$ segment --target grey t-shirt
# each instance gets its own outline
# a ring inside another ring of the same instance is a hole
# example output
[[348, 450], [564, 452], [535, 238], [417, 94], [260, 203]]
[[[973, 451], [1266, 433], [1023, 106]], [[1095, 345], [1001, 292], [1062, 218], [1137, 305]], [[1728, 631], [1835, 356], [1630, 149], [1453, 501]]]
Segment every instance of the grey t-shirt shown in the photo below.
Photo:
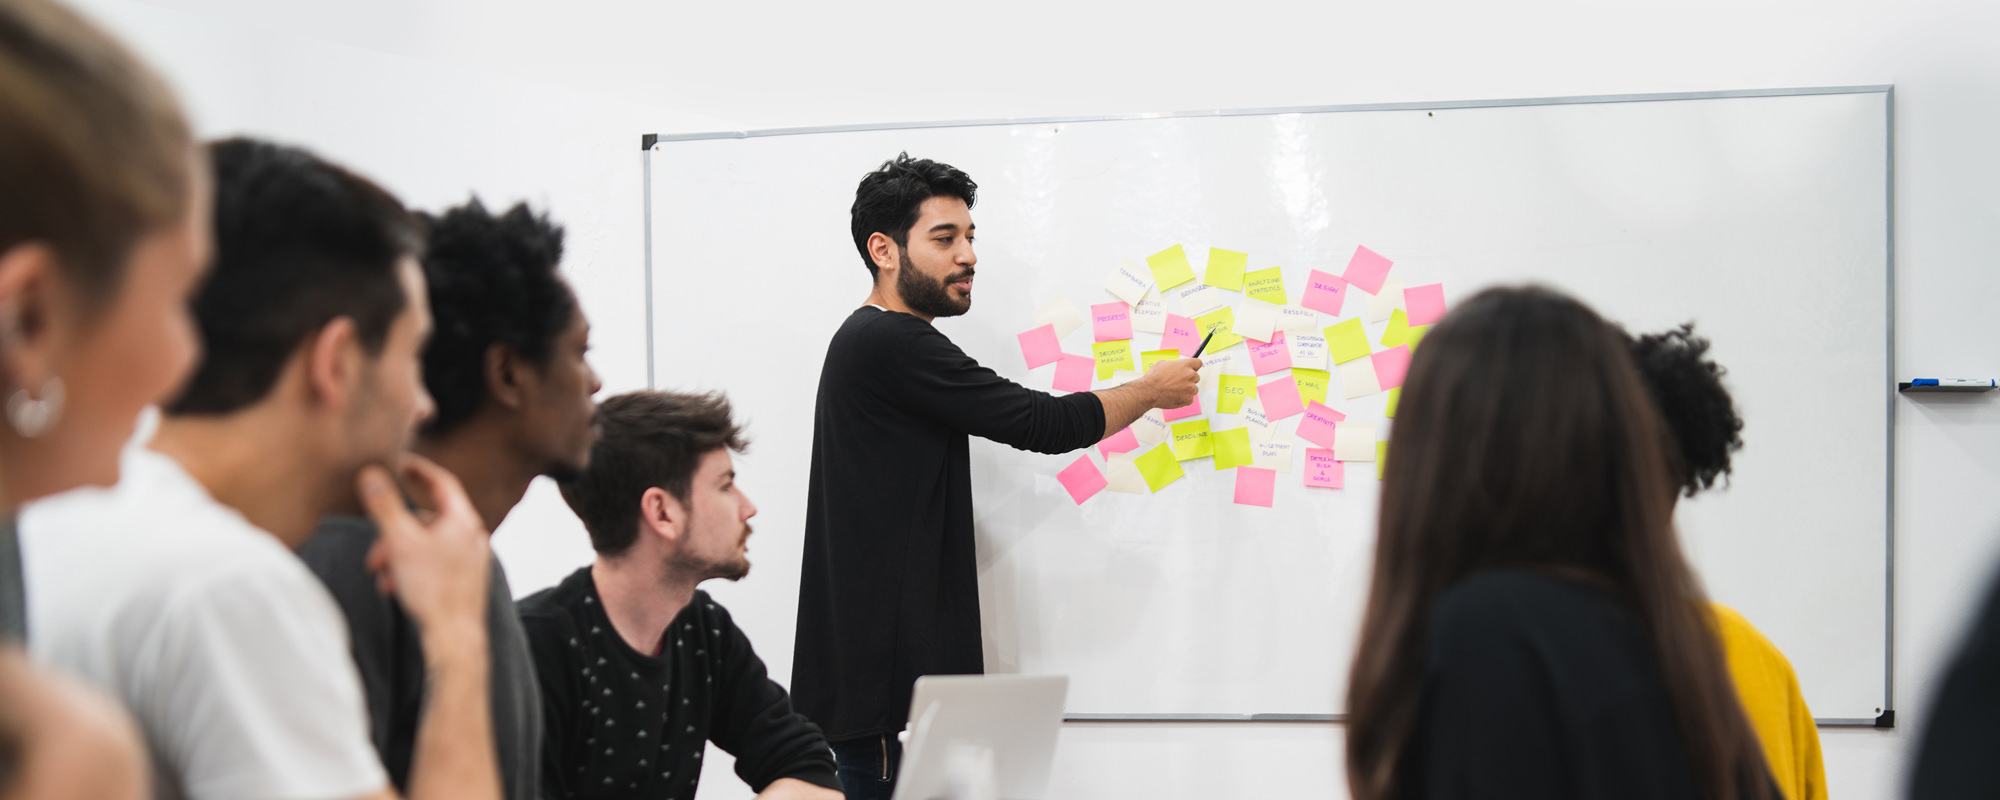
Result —
[[0, 642], [22, 643], [26, 641], [27, 633], [23, 571], [15, 518], [11, 516], [0, 517]]
[[[397, 789], [406, 793], [423, 701], [425, 667], [417, 625], [393, 598], [382, 595], [364, 561], [377, 536], [377, 528], [366, 518], [337, 515], [324, 517], [311, 540], [300, 551], [300, 556], [332, 593], [350, 624], [352, 653], [365, 687], [374, 743]], [[491, 649], [492, 718], [503, 791], [507, 800], [536, 800], [543, 719], [539, 689], [530, 652], [503, 568], [495, 559], [489, 590], [489, 637]]]

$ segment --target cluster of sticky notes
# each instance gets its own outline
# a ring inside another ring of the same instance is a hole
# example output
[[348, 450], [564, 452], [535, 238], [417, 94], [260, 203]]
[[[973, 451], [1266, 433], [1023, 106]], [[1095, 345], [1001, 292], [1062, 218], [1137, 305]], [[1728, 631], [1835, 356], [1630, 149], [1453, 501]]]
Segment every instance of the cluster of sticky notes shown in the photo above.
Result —
[[[1214, 472], [1232, 471], [1232, 503], [1272, 508], [1280, 475], [1296, 475], [1302, 487], [1342, 489], [1345, 463], [1374, 461], [1379, 479], [1387, 450], [1386, 434], [1412, 361], [1425, 332], [1446, 315], [1447, 299], [1441, 282], [1407, 286], [1389, 258], [1357, 245], [1343, 269], [1307, 269], [1299, 282], [1288, 285], [1285, 268], [1257, 262], [1249, 252], [1211, 246], [1197, 269], [1199, 253], [1177, 243], [1146, 256], [1123, 258], [1105, 278], [1103, 302], [1076, 303], [1060, 294], [1033, 312], [1033, 326], [1016, 335], [1025, 365], [1031, 370], [1053, 365], [1052, 389], [1075, 393], [1138, 377], [1164, 361], [1193, 357], [1201, 350], [1201, 378], [1195, 400], [1182, 408], [1153, 410], [1062, 466], [1055, 479], [1077, 505], [1104, 491], [1141, 495], [1159, 492], [1188, 475], [1188, 463], [1209, 458]], [[1350, 419], [1356, 410], [1336, 407], [1386, 393], [1382, 419]], [[1064, 350], [1064, 340], [1088, 322], [1087, 354]]]

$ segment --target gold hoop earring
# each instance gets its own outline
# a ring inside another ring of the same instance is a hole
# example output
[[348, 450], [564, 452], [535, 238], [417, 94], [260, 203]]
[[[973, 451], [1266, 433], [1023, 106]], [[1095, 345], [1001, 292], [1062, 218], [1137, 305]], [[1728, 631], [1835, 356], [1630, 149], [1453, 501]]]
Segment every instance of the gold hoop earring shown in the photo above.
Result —
[[52, 377], [42, 385], [40, 397], [32, 396], [26, 388], [18, 389], [9, 396], [6, 402], [5, 411], [8, 424], [20, 435], [26, 438], [37, 438], [52, 429], [60, 418], [65, 397], [65, 386], [60, 377]]

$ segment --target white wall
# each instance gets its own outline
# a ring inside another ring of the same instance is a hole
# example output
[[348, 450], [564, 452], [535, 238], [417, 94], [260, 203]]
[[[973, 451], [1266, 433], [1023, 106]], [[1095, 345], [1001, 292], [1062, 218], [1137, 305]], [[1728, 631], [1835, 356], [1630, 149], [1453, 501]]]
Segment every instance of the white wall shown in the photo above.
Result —
[[[597, 364], [611, 392], [643, 385], [639, 133], [859, 122], [1423, 100], [1888, 83], [1898, 85], [1898, 372], [1903, 376], [2000, 376], [2000, 318], [1988, 309], [1999, 295], [2000, 62], [1993, 54], [2000, 8], [1974, 1], [1741, 0], [1737, 2], [1156, 3], [830, 4], [375, 0], [307, 5], [246, 0], [84, 0], [84, 4], [151, 55], [179, 84], [207, 132], [250, 132], [304, 143], [378, 178], [417, 206], [436, 207], [477, 191], [491, 202], [527, 198], [547, 204], [572, 230], [568, 269], [596, 326]], [[1991, 568], [2000, 503], [2000, 396], [1898, 400], [1896, 627], [1899, 731], [1823, 731], [1835, 797], [1892, 796], [1940, 667]], [[1066, 728], [1055, 781], [1061, 797], [1234, 797], [1339, 794], [1338, 728], [1312, 725], [1077, 725]], [[538, 486], [495, 538], [519, 592], [550, 584], [589, 556], [580, 530], [547, 486]], [[777, 675], [788, 675], [798, 533], [761, 531], [759, 573], [727, 594]], [[703, 796], [740, 798], [749, 792], [712, 768]]]

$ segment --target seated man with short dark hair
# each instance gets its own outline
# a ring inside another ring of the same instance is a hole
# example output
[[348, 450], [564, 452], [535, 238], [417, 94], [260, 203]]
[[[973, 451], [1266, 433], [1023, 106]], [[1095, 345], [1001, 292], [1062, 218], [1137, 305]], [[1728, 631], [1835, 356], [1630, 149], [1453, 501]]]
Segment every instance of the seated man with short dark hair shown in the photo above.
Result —
[[788, 693], [768, 677], [765, 666], [725, 609], [695, 587], [709, 578], [741, 579], [749, 571], [746, 544], [755, 507], [736, 485], [730, 453], [747, 445], [723, 396], [643, 391], [613, 397], [602, 404], [596, 415], [600, 436], [582, 473], [561, 482], [562, 494], [584, 523], [598, 557], [556, 586], [521, 600], [519, 607], [541, 686], [545, 721], [541, 775], [544, 796], [552, 800], [604, 797], [694, 798], [707, 740], [736, 756], [736, 772], [764, 799], [841, 797], [831, 752], [819, 729], [792, 709]]

